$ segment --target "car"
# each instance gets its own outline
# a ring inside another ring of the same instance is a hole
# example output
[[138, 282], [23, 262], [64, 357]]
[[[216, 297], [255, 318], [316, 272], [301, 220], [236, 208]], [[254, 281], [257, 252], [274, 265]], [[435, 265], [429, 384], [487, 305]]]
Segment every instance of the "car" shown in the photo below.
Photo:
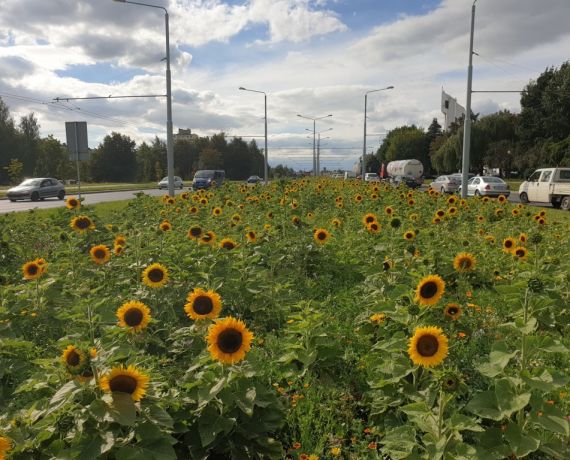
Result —
[[562, 167], [560, 168], [542, 168], [537, 170], [522, 183], [519, 188], [519, 198], [522, 203], [528, 203], [529, 201], [543, 203], [551, 203], [554, 208], [560, 208], [564, 210], [570, 210], [570, 167]]
[[429, 186], [433, 190], [443, 193], [451, 193], [456, 192], [461, 184], [461, 177], [454, 175], [444, 175], [436, 178]]
[[[492, 196], [496, 197], [500, 195], [507, 197], [510, 195], [510, 190], [508, 184], [499, 177], [491, 176], [475, 176], [470, 179], [467, 184], [467, 196]], [[458, 190], [461, 194], [461, 185]]]
[[[178, 176], [174, 176], [174, 188], [181, 189], [183, 189], [184, 185], [182, 179]], [[158, 188], [159, 190], [164, 189], [168, 189], [168, 177], [164, 177], [159, 183], [158, 181]]]
[[413, 177], [409, 176], [395, 176], [390, 179], [390, 184], [396, 187], [400, 186], [402, 184], [408, 187], [409, 188], [418, 188], [422, 185]]
[[205, 189], [209, 188], [213, 185], [217, 187], [221, 186], [225, 178], [225, 170], [200, 170], [195, 173], [194, 178], [192, 184], [192, 189], [196, 190], [199, 189]]
[[377, 173], [365, 173], [364, 180], [368, 182], [379, 182], [380, 180], [380, 179]]
[[260, 177], [256, 175], [252, 176], [250, 176], [246, 181], [247, 184], [251, 184], [255, 185], [255, 184], [263, 182], [263, 179]]
[[9, 189], [6, 193], [7, 198], [11, 201], [24, 200], [28, 199], [32, 201], [44, 200], [45, 198], [52, 197], [56, 197], [61, 200], [63, 200], [66, 194], [64, 185], [59, 180], [52, 178], [31, 178], [25, 180], [17, 186]]

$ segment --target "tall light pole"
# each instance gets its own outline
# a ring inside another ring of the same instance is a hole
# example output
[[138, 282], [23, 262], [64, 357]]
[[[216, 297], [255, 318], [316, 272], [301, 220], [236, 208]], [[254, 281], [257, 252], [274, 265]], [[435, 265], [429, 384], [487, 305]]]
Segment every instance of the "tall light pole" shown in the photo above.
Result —
[[[318, 137], [317, 144], [316, 161], [316, 165], [317, 177], [320, 176], [320, 146], [321, 134], [325, 132], [333, 130], [333, 128], [328, 128], [328, 129], [321, 131], [317, 133]], [[326, 139], [330, 137], [325, 137], [327, 138], [323, 138], [321, 139]]]
[[170, 196], [174, 196], [174, 166], [173, 143], [172, 101], [171, 90], [170, 50], [169, 43], [169, 18], [168, 11], [164, 7], [155, 5], [125, 0], [112, 0], [116, 2], [124, 3], [161, 9], [165, 14], [166, 55], [166, 86], [167, 108], [167, 163], [168, 191]]
[[361, 169], [361, 180], [365, 181], [364, 180], [365, 172], [365, 163], [366, 149], [367, 127], [367, 100], [368, 94], [381, 91], [393, 89], [393, 86], [389, 86], [384, 88], [367, 91], [364, 98], [364, 130], [363, 145], [363, 149]]
[[264, 180], [266, 186], [268, 183], [268, 145], [267, 122], [267, 94], [262, 91], [247, 89], [243, 87], [239, 87], [239, 90], [247, 91], [251, 92], [260, 93], [264, 95], [265, 119], [265, 145], [264, 176]]
[[296, 115], [299, 117], [314, 121], [313, 122], [313, 174], [316, 178], [317, 174], [316, 153], [316, 121], [322, 119], [330, 117], [332, 117], [332, 114], [330, 114], [325, 116], [313, 118], [314, 117], [309, 117], [298, 114]]
[[473, 68], [472, 64], [473, 56], [474, 27], [475, 15], [475, 4], [477, 0], [474, 0], [472, 7], [471, 16], [470, 45], [469, 51], [467, 88], [466, 103], [466, 113], [464, 123], [463, 154], [462, 159], [461, 193], [462, 198], [467, 198], [467, 189], [468, 175], [470, 167], [471, 123], [471, 106], [472, 84], [472, 74]]

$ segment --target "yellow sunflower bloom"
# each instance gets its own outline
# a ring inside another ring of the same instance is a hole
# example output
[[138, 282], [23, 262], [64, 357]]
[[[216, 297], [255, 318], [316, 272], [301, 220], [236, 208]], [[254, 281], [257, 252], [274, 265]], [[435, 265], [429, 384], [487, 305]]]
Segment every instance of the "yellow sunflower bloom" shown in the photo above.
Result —
[[111, 254], [109, 248], [105, 245], [96, 245], [91, 248], [89, 252], [92, 259], [96, 264], [101, 265], [105, 264], [110, 260]]
[[458, 272], [463, 273], [473, 270], [476, 264], [476, 257], [469, 253], [463, 252], [456, 255], [453, 262], [454, 267]]
[[75, 231], [82, 234], [88, 231], [94, 230], [96, 228], [92, 220], [87, 216], [82, 215], [73, 218], [70, 223], [70, 227]]
[[457, 320], [462, 314], [462, 310], [459, 304], [455, 303], [448, 303], [444, 309], [444, 315], [449, 318], [453, 320]]
[[168, 281], [169, 275], [168, 271], [166, 267], [158, 263], [154, 263], [145, 268], [142, 275], [143, 282], [149, 287], [154, 288], [160, 288], [165, 285]]
[[316, 242], [321, 245], [323, 245], [331, 238], [331, 234], [326, 229], [322, 228], [317, 228], [314, 232], [313, 237], [315, 241]]
[[1, 436], [0, 437], [0, 460], [4, 460], [6, 458], [5, 455], [12, 449], [12, 445], [11, 441], [7, 437]]
[[441, 298], [445, 290], [445, 281], [438, 275], [430, 275], [420, 280], [416, 288], [415, 300], [423, 306], [428, 306], [436, 304]]
[[187, 297], [187, 302], [184, 307], [185, 312], [190, 319], [198, 320], [207, 318], [214, 319], [218, 317], [221, 311], [222, 303], [220, 295], [211, 289], [207, 291], [200, 288], [195, 288]]
[[367, 226], [367, 230], [369, 233], [376, 234], [380, 232], [381, 230], [381, 225], [377, 222], [372, 222]]
[[66, 200], [66, 206], [67, 208], [72, 210], [74, 209], [78, 209], [81, 205], [81, 203], [77, 198], [73, 197], [68, 197]]
[[507, 253], [511, 253], [516, 244], [516, 240], [512, 237], [508, 237], [503, 240], [502, 247], [503, 247], [503, 251]]
[[364, 215], [362, 219], [362, 223], [366, 226], [373, 222], [376, 222], [377, 220], [377, 216], [373, 213], [368, 213]]
[[122, 235], [118, 235], [114, 240], [114, 245], [119, 246], [126, 246], [127, 242], [126, 241], [126, 237]]
[[204, 233], [203, 233], [199, 240], [200, 244], [206, 244], [213, 245], [215, 242], [216, 238], [216, 234], [212, 231], [208, 231]]
[[528, 254], [528, 250], [524, 247], [522, 246], [518, 246], [513, 248], [512, 253], [514, 255], [520, 259], [526, 259]]
[[86, 361], [86, 357], [84, 353], [73, 345], [68, 345], [66, 349], [62, 352], [62, 360], [67, 369], [72, 373], [75, 373], [81, 369], [84, 365]]
[[172, 224], [168, 221], [164, 220], [159, 226], [160, 230], [164, 232], [171, 231], [172, 229]]
[[225, 238], [221, 240], [219, 245], [221, 249], [222, 248], [228, 250], [232, 250], [237, 247], [237, 243], [233, 240], [229, 238]]
[[412, 230], [408, 230], [410, 231], [406, 231], [403, 236], [404, 239], [409, 241], [414, 239], [416, 237], [416, 233]]
[[116, 315], [119, 321], [119, 327], [130, 328], [132, 332], [138, 332], [147, 327], [151, 319], [151, 313], [149, 307], [139, 301], [130, 301], [125, 303], [117, 310]]
[[108, 373], [101, 378], [100, 383], [101, 389], [106, 392], [116, 392], [130, 394], [134, 401], [140, 401], [145, 395], [149, 380], [148, 376], [137, 369], [135, 366], [130, 365], [127, 368], [123, 367], [115, 367]]
[[414, 334], [409, 340], [408, 354], [414, 364], [426, 367], [433, 367], [441, 364], [448, 354], [448, 339], [443, 333], [442, 329], [438, 327], [429, 326], [427, 327], [420, 327], [416, 328]]
[[35, 280], [41, 277], [44, 271], [41, 265], [35, 260], [31, 261], [25, 263], [22, 267], [23, 276], [27, 280]]
[[252, 230], [248, 230], [250, 231], [246, 232], [246, 238], [249, 243], [254, 243], [257, 241], [257, 237], [256, 233]]
[[234, 364], [244, 359], [246, 354], [250, 349], [253, 338], [253, 334], [249, 331], [243, 322], [231, 317], [216, 321], [214, 325], [210, 326], [206, 339], [208, 344], [208, 350], [210, 351], [212, 358], [226, 364]]

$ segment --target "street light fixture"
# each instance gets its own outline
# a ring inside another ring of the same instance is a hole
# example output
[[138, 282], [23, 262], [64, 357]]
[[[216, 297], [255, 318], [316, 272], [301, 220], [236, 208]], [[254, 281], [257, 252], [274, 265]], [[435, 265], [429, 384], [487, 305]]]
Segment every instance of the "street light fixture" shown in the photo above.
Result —
[[326, 139], [331, 137], [321, 138], [321, 134], [325, 132], [327, 132], [333, 130], [333, 128], [329, 128], [327, 129], [317, 133], [318, 137], [317, 144], [316, 162], [316, 166], [317, 176], [320, 176], [320, 171], [321, 173], [320, 166], [320, 143], [321, 139]]
[[317, 117], [315, 118], [297, 114], [298, 118], [299, 117], [314, 121], [313, 122], [313, 175], [316, 177], [318, 173], [317, 169], [316, 148], [316, 121], [322, 119], [330, 117], [332, 117], [332, 114], [326, 115], [327, 116]]
[[268, 145], [267, 122], [267, 94], [262, 91], [247, 89], [243, 87], [239, 87], [239, 90], [260, 93], [264, 95], [265, 119], [265, 148], [264, 171], [264, 181], [267, 186], [268, 183]]
[[386, 86], [388, 87], [368, 91], [365, 93], [364, 104], [364, 127], [363, 150], [362, 156], [361, 175], [361, 179], [364, 180], [365, 172], [365, 163], [366, 149], [367, 127], [367, 100], [368, 94], [372, 93], [386, 90], [390, 90], [394, 88], [393, 86]]
[[168, 187], [168, 192], [170, 196], [174, 196], [174, 165], [173, 142], [172, 102], [171, 89], [170, 51], [169, 42], [169, 18], [168, 11], [164, 7], [155, 5], [125, 0], [112, 0], [116, 2], [124, 3], [160, 9], [164, 11], [165, 15], [166, 56], [166, 86], [167, 108], [167, 165]]

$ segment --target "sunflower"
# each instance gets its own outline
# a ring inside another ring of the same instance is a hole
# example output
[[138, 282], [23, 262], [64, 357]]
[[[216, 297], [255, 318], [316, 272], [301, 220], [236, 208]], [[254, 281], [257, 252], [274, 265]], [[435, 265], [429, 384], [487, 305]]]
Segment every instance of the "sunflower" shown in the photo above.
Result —
[[257, 236], [255, 232], [256, 231], [250, 230], [248, 231], [247, 231], [245, 235], [248, 242], [251, 243], [255, 243], [257, 240]]
[[537, 223], [541, 225], [545, 225], [546, 223], [546, 219], [542, 217], [540, 217], [537, 221]]
[[340, 201], [336, 203], [336, 207], [340, 209], [341, 209], [345, 206], [344, 205], [342, 201]]
[[220, 216], [222, 213], [223, 212], [221, 207], [214, 207], [212, 210], [212, 215], [215, 216]]
[[393, 208], [389, 206], [387, 206], [384, 210], [385, 214], [389, 216], [391, 216], [394, 212]]
[[339, 228], [342, 224], [342, 221], [338, 218], [333, 218], [331, 221], [331, 223], [335, 228]]
[[103, 265], [110, 260], [111, 253], [109, 249], [106, 245], [98, 245], [91, 247], [89, 252], [91, 258], [97, 265]]
[[485, 217], [481, 215], [478, 215], [477, 217], [477, 221], [479, 222], [483, 222], [485, 221]]
[[497, 199], [498, 202], [501, 203], [505, 203], [507, 199], [504, 195], [499, 195]]
[[203, 197], [199, 200], [200, 204], [204, 205], [204, 206], [208, 204], [208, 199], [205, 197]]
[[403, 235], [403, 238], [406, 240], [412, 240], [415, 238], [416, 234], [413, 230], [408, 230], [410, 231], [406, 231]]
[[401, 225], [401, 220], [399, 219], [400, 218], [394, 217], [390, 220], [390, 226], [395, 229], [400, 227]]
[[240, 214], [236, 213], [231, 217], [231, 219], [232, 221], [237, 224], [238, 223], [241, 221], [241, 217]]
[[187, 233], [188, 238], [196, 240], [199, 239], [202, 234], [203, 230], [202, 229], [199, 225], [193, 225], [188, 231], [188, 235]]
[[226, 364], [234, 364], [244, 359], [245, 355], [250, 349], [251, 343], [253, 339], [253, 334], [248, 330], [243, 322], [231, 317], [216, 321], [218, 322], [210, 327], [206, 339], [208, 343], [208, 350], [210, 351], [212, 358]]
[[445, 281], [438, 275], [429, 275], [420, 280], [416, 288], [415, 300], [423, 306], [428, 306], [436, 304], [441, 298], [445, 290]]
[[437, 224], [441, 222], [441, 219], [438, 217], [434, 217], [432, 220], [432, 224]]
[[168, 271], [166, 267], [158, 263], [154, 263], [145, 268], [142, 274], [142, 278], [144, 283], [149, 287], [154, 288], [160, 288], [165, 285], [168, 281], [169, 277]]
[[135, 401], [140, 401], [144, 396], [148, 385], [149, 377], [145, 374], [139, 371], [136, 367], [129, 365], [127, 368], [123, 367], [115, 367], [108, 373], [101, 378], [100, 383], [101, 389], [106, 392], [116, 392], [130, 394], [134, 402]]
[[521, 233], [518, 238], [520, 243], [525, 244], [528, 238], [527, 234], [523, 233]]
[[30, 261], [25, 263], [22, 267], [23, 275], [26, 280], [34, 280], [40, 278], [44, 272], [42, 268], [35, 259], [34, 261]]
[[511, 237], [508, 237], [504, 239], [502, 244], [503, 250], [504, 252], [508, 253], [512, 252], [513, 248], [514, 248], [516, 243], [515, 239]]
[[382, 264], [384, 272], [385, 271], [387, 271], [394, 267], [394, 262], [391, 260], [386, 258]]
[[452, 207], [449, 207], [447, 213], [449, 214], [447, 215], [455, 216], [457, 214], [458, 210], [455, 206], [450, 206]]
[[457, 320], [461, 315], [462, 314], [462, 310], [459, 304], [455, 303], [448, 303], [444, 309], [444, 315], [449, 318], [453, 320]]
[[358, 195], [355, 195], [354, 200], [358, 203], [362, 202], [363, 198], [364, 197], [360, 194], [356, 194]]
[[516, 256], [520, 259], [526, 259], [528, 252], [526, 248], [522, 246], [517, 246], [512, 249], [512, 254]]
[[375, 313], [370, 316], [370, 321], [375, 324], [381, 324], [385, 323], [386, 319], [386, 315], [383, 313]]
[[80, 201], [77, 198], [73, 197], [68, 197], [66, 200], [66, 206], [67, 208], [72, 210], [74, 209], [78, 209], [81, 205]]
[[131, 332], [137, 332], [147, 327], [151, 319], [150, 308], [143, 303], [138, 301], [130, 301], [125, 303], [117, 310], [116, 315], [119, 320], [119, 326], [131, 328]]
[[206, 244], [213, 245], [216, 239], [216, 234], [212, 231], [208, 231], [204, 233], [203, 233], [199, 240], [200, 244]]
[[476, 259], [471, 253], [461, 252], [455, 256], [453, 263], [454, 268], [461, 273], [467, 272], [473, 270], [476, 264]]
[[415, 365], [419, 365], [425, 367], [433, 367], [442, 363], [448, 353], [448, 339], [443, 333], [442, 329], [438, 327], [429, 326], [425, 327], [420, 327], [416, 328], [414, 334], [409, 340], [408, 354]]
[[5, 458], [5, 454], [6, 454], [12, 449], [12, 445], [11, 441], [7, 437], [1, 436], [0, 437], [0, 460], [4, 460]]
[[297, 216], [292, 216], [291, 219], [292, 223], [297, 226], [299, 226], [301, 223], [301, 221], [299, 217]]
[[441, 218], [445, 216], [445, 211], [441, 209], [440, 209], [438, 210], [437, 210], [435, 214], [437, 218], [438, 217]]
[[237, 243], [231, 239], [229, 238], [225, 238], [221, 240], [219, 246], [224, 249], [229, 250], [231, 250], [237, 247]]
[[172, 225], [169, 221], [165, 220], [159, 226], [160, 230], [164, 232], [171, 231], [172, 229]]
[[514, 217], [518, 217], [520, 214], [520, 210], [517, 208], [513, 208], [511, 211], [512, 216]]
[[447, 392], [452, 392], [458, 389], [460, 384], [460, 380], [457, 376], [450, 372], [444, 374], [441, 380], [441, 385], [443, 390]]
[[70, 227], [75, 231], [82, 234], [90, 230], [94, 230], [96, 228], [92, 220], [87, 216], [82, 215], [73, 218], [70, 223]]
[[377, 221], [377, 216], [373, 213], [368, 213], [364, 215], [362, 219], [362, 223], [366, 226], [367, 226], [371, 223]]
[[180, 195], [180, 199], [184, 200], [188, 200], [190, 196], [191, 195], [187, 192], [182, 192]]
[[196, 206], [192, 206], [188, 208], [188, 212], [191, 214], [195, 214], [199, 212], [199, 210]]
[[125, 247], [121, 245], [116, 245], [115, 243], [113, 253], [116, 255], [120, 255], [124, 252], [125, 248]]
[[368, 223], [367, 228], [368, 232], [371, 233], [375, 234], [380, 232], [381, 228], [381, 225], [377, 222], [373, 222], [369, 224]]
[[200, 288], [195, 288], [187, 297], [187, 302], [184, 307], [185, 312], [190, 319], [198, 320], [207, 318], [214, 319], [218, 317], [220, 313], [222, 305], [221, 304], [221, 296], [212, 290], [206, 291]]
[[497, 217], [501, 217], [504, 213], [504, 209], [500, 208], [496, 208], [494, 212]]
[[66, 349], [62, 352], [62, 360], [67, 369], [72, 373], [75, 373], [81, 369], [84, 365], [86, 361], [86, 357], [84, 353], [73, 345], [68, 345]]
[[325, 244], [330, 238], [331, 236], [330, 232], [323, 228], [317, 228], [314, 232], [313, 237], [316, 242], [321, 245]]
[[452, 195], [447, 198], [447, 203], [451, 205], [455, 204], [457, 201], [457, 197], [454, 195]]
[[114, 240], [114, 245], [117, 246], [126, 246], [126, 240], [125, 236], [121, 235], [118, 235]]

